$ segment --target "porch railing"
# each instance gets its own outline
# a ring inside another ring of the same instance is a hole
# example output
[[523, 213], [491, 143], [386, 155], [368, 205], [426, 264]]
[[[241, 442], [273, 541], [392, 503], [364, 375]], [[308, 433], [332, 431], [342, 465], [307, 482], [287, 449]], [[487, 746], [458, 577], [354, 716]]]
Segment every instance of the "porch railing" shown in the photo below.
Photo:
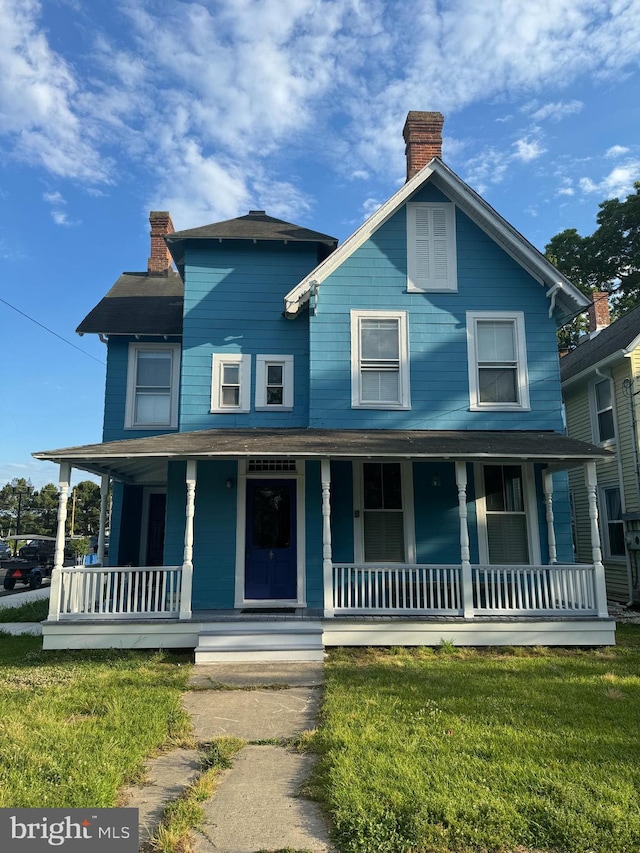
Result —
[[49, 617], [54, 619], [85, 618], [124, 618], [133, 617], [157, 618], [178, 617], [180, 610], [180, 594], [182, 575], [182, 566], [144, 567], [80, 567], [62, 567], [57, 596], [52, 588]]
[[[461, 565], [382, 565], [333, 563], [333, 612], [344, 614], [414, 614], [459, 616], [464, 612], [465, 590], [463, 571]], [[470, 579], [472, 607], [470, 615], [525, 615], [554, 614], [593, 615], [598, 614], [594, 565], [572, 564], [547, 566], [471, 566]]]

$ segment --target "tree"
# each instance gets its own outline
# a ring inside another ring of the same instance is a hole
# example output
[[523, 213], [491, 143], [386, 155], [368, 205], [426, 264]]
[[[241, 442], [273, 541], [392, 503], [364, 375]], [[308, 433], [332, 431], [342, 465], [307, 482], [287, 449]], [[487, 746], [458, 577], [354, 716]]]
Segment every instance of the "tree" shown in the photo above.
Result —
[[[85, 536], [97, 533], [99, 527], [100, 507], [100, 488], [95, 482], [86, 480], [81, 482], [74, 486], [71, 498], [72, 502], [73, 524], [72, 534]], [[68, 522], [71, 524], [71, 517]]]
[[[600, 203], [597, 218], [598, 227], [591, 235], [583, 237], [574, 229], [568, 229], [555, 235], [545, 247], [546, 257], [581, 290], [589, 297], [595, 291], [604, 291], [610, 293], [613, 318], [616, 319], [640, 303], [640, 182], [635, 182], [635, 193], [629, 195], [624, 201], [614, 198]], [[586, 319], [582, 315], [563, 329], [559, 335], [560, 345], [564, 343], [571, 347], [576, 345], [578, 335], [586, 326]]]

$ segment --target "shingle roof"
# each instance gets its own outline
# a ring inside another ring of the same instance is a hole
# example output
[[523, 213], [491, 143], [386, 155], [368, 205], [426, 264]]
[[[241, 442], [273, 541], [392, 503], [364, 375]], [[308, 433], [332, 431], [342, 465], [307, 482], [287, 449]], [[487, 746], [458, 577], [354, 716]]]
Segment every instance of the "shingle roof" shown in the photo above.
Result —
[[581, 463], [595, 457], [605, 457], [613, 455], [608, 450], [549, 431], [436, 431], [384, 430], [256, 429], [217, 429], [176, 433], [33, 453], [36, 458], [60, 462], [66, 460], [84, 469], [138, 482], [161, 481], [166, 475], [166, 463], [170, 459], [235, 457], [368, 458], [405, 458], [478, 460], [499, 459], [533, 460]]
[[182, 335], [183, 293], [183, 281], [175, 270], [169, 270], [168, 275], [150, 275], [144, 272], [123, 273], [108, 293], [84, 319], [77, 328], [78, 333], [173, 335]]
[[189, 240], [222, 240], [227, 239], [244, 240], [277, 241], [317, 243], [326, 249], [321, 253], [322, 259], [335, 248], [338, 242], [336, 238], [269, 216], [263, 211], [250, 211], [247, 215], [240, 217], [195, 228], [172, 233], [165, 238], [176, 264], [182, 265], [184, 255], [184, 241]]
[[599, 332], [596, 336], [585, 341], [565, 356], [560, 359], [561, 381], [565, 382], [597, 364], [607, 358], [627, 349], [640, 334], [640, 304], [618, 320]]

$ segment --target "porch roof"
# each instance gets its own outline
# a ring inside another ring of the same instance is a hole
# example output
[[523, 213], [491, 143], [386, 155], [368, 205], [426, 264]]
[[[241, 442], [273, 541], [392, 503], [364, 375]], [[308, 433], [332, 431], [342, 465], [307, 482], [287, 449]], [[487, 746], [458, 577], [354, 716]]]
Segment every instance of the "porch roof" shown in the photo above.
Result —
[[550, 431], [333, 430], [301, 428], [255, 429], [217, 429], [174, 433], [37, 452], [32, 455], [37, 459], [69, 463], [74, 467], [125, 482], [140, 484], [158, 484], [166, 482], [167, 461], [257, 457], [262, 458], [362, 458], [443, 459], [472, 461], [501, 460], [506, 462], [528, 460], [546, 463], [557, 468], [569, 468], [598, 457], [613, 457], [611, 451]]

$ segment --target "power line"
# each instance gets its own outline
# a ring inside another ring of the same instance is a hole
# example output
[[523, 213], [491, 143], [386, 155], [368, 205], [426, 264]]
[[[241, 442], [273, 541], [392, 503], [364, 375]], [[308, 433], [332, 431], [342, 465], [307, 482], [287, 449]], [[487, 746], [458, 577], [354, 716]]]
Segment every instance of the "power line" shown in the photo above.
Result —
[[24, 317], [59, 339], [83, 354], [104, 366], [105, 362], [97, 358], [51, 329], [24, 312], [4, 299], [0, 297], [0, 301]]

